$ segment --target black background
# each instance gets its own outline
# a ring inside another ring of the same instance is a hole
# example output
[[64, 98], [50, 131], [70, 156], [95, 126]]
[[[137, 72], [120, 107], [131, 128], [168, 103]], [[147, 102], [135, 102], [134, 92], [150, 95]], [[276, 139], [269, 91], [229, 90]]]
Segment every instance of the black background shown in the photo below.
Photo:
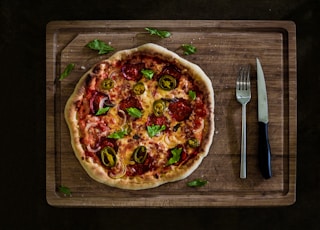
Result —
[[[210, 229], [288, 229], [292, 228], [319, 229], [319, 213], [320, 155], [318, 146], [319, 138], [320, 87], [319, 64], [320, 59], [319, 38], [320, 0], [184, 0], [160, 0], [156, 1], [140, 0], [129, 0], [51, 1], [45, 0], [29, 1], [0, 0], [0, 50], [1, 82], [0, 87], [2, 132], [0, 165], [1, 185], [0, 194], [1, 202], [0, 206], [1, 214], [0, 229], [7, 229], [139, 229]], [[297, 199], [294, 205], [286, 207], [240, 208], [219, 208], [147, 209], [57, 208], [49, 206], [46, 201], [45, 190], [45, 145], [46, 141], [45, 100], [45, 72], [46, 68], [45, 43], [46, 24], [53, 20], [115, 20], [118, 19], [180, 19], [241, 20], [291, 20], [296, 23], [297, 31], [298, 140], [297, 181]]]

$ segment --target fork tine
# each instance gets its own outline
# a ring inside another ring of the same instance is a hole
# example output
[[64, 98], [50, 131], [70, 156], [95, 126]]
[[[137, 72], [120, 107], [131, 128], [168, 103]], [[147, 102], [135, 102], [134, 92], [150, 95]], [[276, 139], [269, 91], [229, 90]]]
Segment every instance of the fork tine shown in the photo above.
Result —
[[237, 89], [239, 90], [243, 90], [244, 88], [244, 67], [242, 66], [241, 65], [240, 69], [237, 79], [236, 84], [237, 82]]
[[246, 80], [247, 90], [250, 90], [250, 73], [251, 67], [252, 66], [248, 65], [246, 67]]
[[245, 65], [247, 66], [242, 66], [240, 67], [238, 76], [236, 82], [236, 97], [238, 101], [238, 102], [242, 104], [242, 125], [241, 144], [241, 149], [240, 174], [240, 178], [246, 178], [246, 104], [250, 101], [251, 97], [250, 84], [250, 65]]
[[240, 82], [241, 82], [240, 78], [240, 74], [239, 74], [236, 81], [236, 89], [239, 90], [240, 90], [240, 85], [241, 87]]
[[247, 66], [244, 66], [242, 69], [242, 73], [241, 71], [242, 77], [242, 87], [243, 85], [242, 90], [247, 90]]
[[240, 90], [250, 90], [250, 65], [245, 65], [247, 66], [243, 66], [240, 68], [239, 75], [237, 81], [239, 91]]

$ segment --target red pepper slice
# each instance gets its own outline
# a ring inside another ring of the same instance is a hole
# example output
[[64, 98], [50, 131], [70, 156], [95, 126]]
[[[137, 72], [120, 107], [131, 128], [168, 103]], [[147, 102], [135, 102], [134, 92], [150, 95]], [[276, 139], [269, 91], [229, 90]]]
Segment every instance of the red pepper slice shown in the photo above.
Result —
[[188, 119], [190, 115], [192, 112], [192, 108], [190, 103], [188, 100], [181, 98], [177, 99], [170, 103], [168, 108], [171, 116], [172, 117], [177, 121], [182, 121]]
[[126, 109], [131, 108], [131, 107], [136, 108], [140, 110], [142, 110], [142, 108], [141, 104], [137, 98], [133, 96], [131, 96], [127, 98], [122, 100], [119, 104], [119, 108], [127, 113]]
[[138, 64], [124, 64], [121, 70], [122, 72], [123, 77], [128, 80], [138, 81], [142, 78], [142, 74], [141, 71], [144, 67], [144, 64], [140, 63]]
[[157, 117], [157, 116], [153, 114], [149, 116], [147, 121], [146, 126], [159, 125], [159, 126], [166, 125], [167, 125], [167, 119], [164, 115]]

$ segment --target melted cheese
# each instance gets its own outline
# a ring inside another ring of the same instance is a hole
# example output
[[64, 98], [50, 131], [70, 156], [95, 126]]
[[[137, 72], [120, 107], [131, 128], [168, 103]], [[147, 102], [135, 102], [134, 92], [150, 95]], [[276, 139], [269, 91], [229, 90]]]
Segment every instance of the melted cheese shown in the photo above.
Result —
[[[146, 125], [148, 118], [153, 112], [153, 101], [160, 99], [169, 99], [182, 98], [188, 100], [190, 99], [188, 93], [193, 83], [189, 81], [187, 77], [183, 75], [179, 78], [179, 83], [175, 89], [169, 91], [163, 90], [158, 86], [158, 82], [154, 80], [150, 80], [142, 77], [140, 81], [145, 85], [145, 92], [140, 95], [135, 95], [141, 104], [142, 110], [142, 117], [135, 119], [130, 117], [126, 118], [124, 112], [119, 117], [119, 103], [124, 99], [128, 98], [132, 93], [132, 88], [136, 82], [125, 80], [121, 74], [119, 69], [110, 71], [112, 73], [106, 73], [110, 70], [104, 62], [100, 67], [98, 74], [96, 75], [99, 80], [93, 79], [90, 83], [90, 88], [94, 88], [101, 91], [99, 84], [104, 78], [109, 77], [115, 80], [114, 87], [106, 92], [110, 99], [111, 103], [116, 106], [110, 108], [106, 115], [98, 116], [90, 115], [92, 120], [86, 128], [85, 132], [85, 144], [89, 145], [88, 149], [92, 149], [101, 137], [107, 137], [112, 133], [125, 129], [128, 129], [128, 134], [122, 138], [117, 140], [117, 159], [120, 165], [130, 165], [134, 164], [132, 157], [134, 150], [139, 146], [145, 146], [149, 155], [155, 158], [157, 166], [164, 166], [168, 159], [169, 150], [179, 145], [185, 144], [190, 136], [193, 125], [194, 114], [190, 116], [189, 120], [180, 122], [173, 120], [167, 108], [163, 114], [167, 119], [168, 123], [166, 130], [153, 137], [149, 137], [146, 129]], [[194, 137], [200, 141], [202, 137], [202, 132], [204, 125], [203, 120], [198, 130], [194, 130]], [[163, 69], [163, 64], [153, 65], [146, 63], [146, 66], [152, 68], [158, 73]], [[104, 124], [107, 128], [102, 131], [97, 131], [98, 123]], [[186, 151], [192, 152], [190, 148]], [[179, 128], [174, 128], [179, 124]]]

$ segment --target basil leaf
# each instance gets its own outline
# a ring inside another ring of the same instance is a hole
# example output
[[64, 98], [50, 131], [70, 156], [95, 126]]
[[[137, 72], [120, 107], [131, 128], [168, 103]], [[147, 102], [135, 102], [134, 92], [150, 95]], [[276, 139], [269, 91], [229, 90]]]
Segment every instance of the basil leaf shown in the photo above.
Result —
[[182, 47], [183, 50], [185, 55], [187, 55], [194, 54], [197, 50], [197, 48], [190, 44], [183, 44]]
[[128, 133], [127, 129], [123, 129], [125, 130], [120, 130], [110, 134], [110, 135], [107, 136], [108, 138], [119, 139], [123, 138], [124, 136], [128, 134]]
[[203, 186], [207, 184], [207, 180], [197, 179], [194, 180], [187, 183], [187, 186], [192, 187], [199, 187]]
[[167, 38], [171, 36], [171, 33], [167, 31], [163, 30], [159, 30], [154, 28], [150, 28], [146, 27], [145, 30], [149, 32], [152, 35], [156, 35], [162, 38]]
[[95, 115], [100, 115], [104, 114], [109, 111], [110, 107], [103, 107], [105, 108], [100, 108], [96, 113]]
[[141, 72], [145, 78], [149, 79], [150, 80], [151, 80], [154, 74], [154, 71], [152, 70], [147, 69], [143, 69], [142, 71], [141, 69]]
[[191, 90], [189, 90], [188, 94], [191, 100], [195, 100], [196, 98], [196, 92], [195, 92]]
[[151, 126], [147, 126], [147, 130], [149, 137], [152, 137], [156, 135], [162, 131], [163, 131], [167, 128], [166, 127], [165, 125], [159, 126], [161, 125], [154, 125], [154, 124]]
[[182, 151], [182, 148], [175, 148], [171, 150], [171, 152], [173, 156], [168, 160], [167, 165], [175, 164], [176, 163], [180, 160], [180, 156]]
[[62, 186], [62, 185], [58, 187], [59, 192], [60, 192], [66, 195], [70, 196], [71, 195], [71, 191], [68, 187], [64, 186]]
[[71, 63], [70, 64], [69, 63], [61, 74], [59, 79], [60, 81], [67, 77], [68, 75], [69, 77], [69, 75], [74, 68], [75, 66], [75, 64]]
[[140, 118], [142, 115], [142, 113], [139, 109], [132, 107], [128, 108], [126, 110], [130, 116], [134, 117], [135, 118]]
[[108, 45], [104, 42], [100, 40], [96, 39], [92, 41], [87, 44], [86, 46], [93, 50], [95, 50], [99, 51], [98, 54], [106, 54], [114, 50], [114, 48], [112, 46]]

